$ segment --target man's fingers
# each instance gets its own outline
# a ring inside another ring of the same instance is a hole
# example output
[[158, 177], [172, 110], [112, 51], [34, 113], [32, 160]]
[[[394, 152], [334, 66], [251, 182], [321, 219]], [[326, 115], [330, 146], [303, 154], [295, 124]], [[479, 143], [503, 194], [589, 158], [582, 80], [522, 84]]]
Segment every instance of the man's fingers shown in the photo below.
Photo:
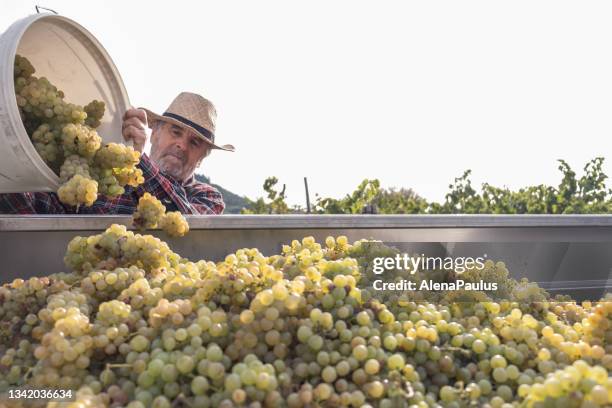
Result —
[[145, 134], [143, 129], [135, 126], [133, 125], [127, 125], [123, 130], [123, 135], [126, 140], [130, 139], [134, 139], [136, 142], [136, 139], [146, 139], [146, 134]]
[[139, 119], [142, 123], [147, 124], [147, 116], [145, 111], [140, 109], [134, 109], [134, 116]]
[[145, 138], [145, 137], [142, 132], [142, 130], [140, 130], [132, 126], [128, 126], [128, 127], [124, 129], [122, 133], [124, 138], [127, 141], [132, 140], [136, 143], [141, 141], [140, 140]]
[[124, 114], [122, 120], [126, 120], [137, 115], [137, 109], [133, 108], [129, 108]]
[[122, 127], [122, 134], [125, 141], [132, 141], [134, 149], [142, 153], [147, 139], [147, 135], [145, 130], [147, 125], [147, 120], [145, 111], [132, 108], [124, 113]]
[[135, 117], [131, 117], [123, 120], [122, 129], [124, 129], [128, 127], [129, 126], [133, 126], [140, 129], [145, 129], [145, 123], [139, 118]]
[[137, 118], [143, 123], [146, 125], [147, 121], [147, 118], [146, 113], [144, 110], [133, 108], [129, 108], [124, 114], [122, 119], [125, 121], [131, 118]]
[[132, 141], [134, 149], [142, 153], [147, 137], [145, 131], [132, 125], [129, 125], [123, 130], [122, 135], [126, 141]]

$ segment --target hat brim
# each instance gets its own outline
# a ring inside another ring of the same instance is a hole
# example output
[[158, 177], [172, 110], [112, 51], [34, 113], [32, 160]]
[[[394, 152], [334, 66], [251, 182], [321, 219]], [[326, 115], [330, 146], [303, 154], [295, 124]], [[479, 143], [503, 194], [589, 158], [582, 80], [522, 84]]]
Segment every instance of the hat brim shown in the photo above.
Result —
[[156, 114], [148, 109], [140, 107], [141, 108], [137, 108], [146, 111], [148, 127], [152, 129], [154, 125], [157, 121], [161, 121], [173, 124], [180, 127], [185, 128], [190, 130], [196, 134], [206, 143], [214, 149], [234, 152], [235, 150], [234, 146], [230, 144], [218, 145], [212, 142], [207, 138], [200, 132], [194, 128], [173, 118]]

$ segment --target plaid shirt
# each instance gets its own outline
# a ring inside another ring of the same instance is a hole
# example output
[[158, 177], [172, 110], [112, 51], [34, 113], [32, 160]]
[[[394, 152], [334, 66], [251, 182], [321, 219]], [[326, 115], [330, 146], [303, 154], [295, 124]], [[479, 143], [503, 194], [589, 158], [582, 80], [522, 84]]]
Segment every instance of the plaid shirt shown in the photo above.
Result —
[[193, 176], [182, 184], [161, 172], [159, 168], [146, 154], [142, 154], [138, 167], [143, 171], [144, 183], [137, 187], [126, 186], [124, 195], [112, 198], [101, 196], [89, 207], [83, 205], [78, 208], [61, 203], [56, 193], [20, 193], [0, 194], [0, 213], [10, 214], [131, 214], [135, 211], [140, 197], [146, 192], [158, 198], [166, 207], [168, 211], [179, 211], [184, 214], [221, 214], [225, 206], [221, 193], [210, 185], [195, 180]]

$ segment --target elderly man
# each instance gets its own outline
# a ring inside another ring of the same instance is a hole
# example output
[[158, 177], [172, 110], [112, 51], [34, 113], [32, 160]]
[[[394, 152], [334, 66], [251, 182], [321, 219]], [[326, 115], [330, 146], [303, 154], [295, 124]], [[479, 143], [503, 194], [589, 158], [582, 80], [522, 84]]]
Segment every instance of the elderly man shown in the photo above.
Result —
[[[123, 117], [123, 136], [126, 141], [131, 139], [135, 149], [142, 153], [139, 168], [143, 171], [144, 183], [136, 188], [127, 186], [123, 195], [113, 198], [102, 196], [90, 207], [82, 206], [78, 209], [62, 204], [55, 193], [34, 193], [0, 194], [0, 213], [37, 214], [132, 214], [135, 210], [139, 199], [146, 191], [155, 196], [166, 206], [168, 211], [179, 211], [185, 214], [221, 214], [225, 206], [221, 194], [212, 186], [195, 180], [194, 172], [213, 149], [235, 151], [232, 145], [217, 145], [214, 140], [216, 112], [211, 102], [197, 94], [182, 92], [162, 115], [156, 114], [147, 109], [129, 109]], [[147, 137], [145, 130], [147, 124], [152, 129], [150, 157], [143, 152]]]

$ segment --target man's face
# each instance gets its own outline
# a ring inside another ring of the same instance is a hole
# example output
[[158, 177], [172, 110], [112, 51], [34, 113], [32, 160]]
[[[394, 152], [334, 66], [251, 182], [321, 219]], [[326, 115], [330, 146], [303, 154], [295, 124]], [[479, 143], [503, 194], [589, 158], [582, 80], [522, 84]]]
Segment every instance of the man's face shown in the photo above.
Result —
[[190, 130], [168, 123], [162, 122], [162, 124], [154, 127], [151, 137], [151, 158], [160, 168], [163, 172], [181, 182], [191, 177], [209, 149], [209, 145], [199, 136]]

